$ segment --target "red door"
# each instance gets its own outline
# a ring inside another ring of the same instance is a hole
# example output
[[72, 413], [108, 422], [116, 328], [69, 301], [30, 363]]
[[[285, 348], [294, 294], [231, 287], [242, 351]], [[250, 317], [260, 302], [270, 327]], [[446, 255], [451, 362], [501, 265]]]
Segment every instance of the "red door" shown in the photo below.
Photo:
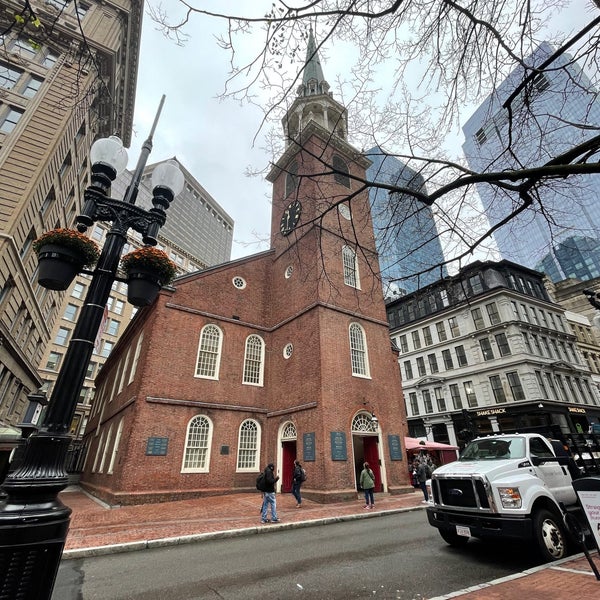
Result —
[[281, 469], [281, 492], [291, 492], [292, 486], [294, 466], [294, 462], [296, 459], [296, 442], [294, 441], [282, 443], [282, 459], [283, 463]]
[[376, 436], [363, 437], [364, 459], [369, 465], [375, 476], [375, 491], [382, 491], [382, 485], [380, 467], [378, 445], [378, 440]]

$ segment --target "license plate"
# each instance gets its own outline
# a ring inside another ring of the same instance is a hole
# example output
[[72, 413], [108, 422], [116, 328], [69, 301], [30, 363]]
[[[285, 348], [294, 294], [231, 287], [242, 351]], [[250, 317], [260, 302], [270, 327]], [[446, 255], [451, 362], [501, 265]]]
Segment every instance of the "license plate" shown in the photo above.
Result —
[[471, 535], [469, 527], [461, 526], [456, 525], [456, 531], [457, 535], [467, 537], [471, 537]]

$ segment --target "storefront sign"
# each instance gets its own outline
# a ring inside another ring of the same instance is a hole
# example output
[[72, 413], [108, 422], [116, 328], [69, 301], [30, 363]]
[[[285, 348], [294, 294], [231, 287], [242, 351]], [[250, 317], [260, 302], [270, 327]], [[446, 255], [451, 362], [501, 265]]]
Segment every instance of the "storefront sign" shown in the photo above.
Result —
[[506, 414], [506, 409], [504, 408], [500, 408], [496, 409], [492, 409], [482, 410], [476, 411], [476, 416], [490, 416], [502, 414]]
[[568, 411], [572, 413], [585, 414], [586, 414], [586, 410], [584, 408], [572, 407], [568, 407]]
[[400, 435], [388, 435], [388, 443], [390, 456], [390, 460], [395, 461], [403, 459], [401, 446], [400, 439]]
[[342, 461], [347, 460], [346, 437], [344, 432], [330, 432], [331, 446], [331, 456], [332, 460], [340, 460]]
[[315, 455], [315, 435], [314, 431], [309, 433], [303, 433], [303, 460], [306, 462], [312, 462], [316, 460]]

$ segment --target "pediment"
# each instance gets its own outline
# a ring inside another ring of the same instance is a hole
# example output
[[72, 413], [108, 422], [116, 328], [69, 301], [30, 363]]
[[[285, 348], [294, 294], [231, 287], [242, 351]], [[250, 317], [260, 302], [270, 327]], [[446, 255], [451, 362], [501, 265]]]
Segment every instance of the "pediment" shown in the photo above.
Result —
[[420, 379], [415, 383], [415, 387], [427, 386], [432, 385], [439, 384], [443, 384], [445, 380], [444, 378], [435, 377], [427, 376]]

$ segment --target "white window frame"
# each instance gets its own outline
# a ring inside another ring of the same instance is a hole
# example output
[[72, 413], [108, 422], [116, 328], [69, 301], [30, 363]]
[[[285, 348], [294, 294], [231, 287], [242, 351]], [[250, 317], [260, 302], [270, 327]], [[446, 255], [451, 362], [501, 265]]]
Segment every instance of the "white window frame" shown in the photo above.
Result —
[[342, 255], [343, 269], [344, 283], [349, 286], [360, 290], [360, 279], [357, 254], [355, 250], [349, 246], [344, 246], [342, 249]]
[[[223, 332], [217, 325], [210, 323], [202, 328], [200, 334], [197, 357], [194, 376], [198, 378], [218, 380], [219, 376], [222, 348]], [[200, 363], [202, 359], [204, 372], [200, 374]], [[211, 339], [208, 338], [211, 334]]]
[[[205, 473], [209, 472], [213, 430], [213, 423], [206, 415], [200, 414], [194, 416], [188, 423], [186, 430], [186, 440], [183, 455], [181, 473]], [[198, 434], [193, 430], [198, 422], [202, 422], [204, 431], [200, 430], [200, 438], [196, 438], [199, 443], [194, 443], [191, 437]], [[199, 461], [191, 454], [197, 450], [204, 453], [203, 459]], [[198, 466], [189, 466], [191, 463]]]
[[351, 361], [352, 375], [356, 377], [370, 378], [369, 362], [368, 357], [368, 350], [365, 332], [362, 326], [355, 322], [350, 324], [349, 329], [350, 355]]
[[261, 428], [259, 423], [253, 419], [246, 419], [240, 425], [238, 436], [238, 450], [236, 468], [236, 472], [257, 472], [260, 468], [259, 461], [260, 457], [261, 437]]
[[246, 385], [263, 386], [264, 374], [264, 367], [265, 345], [264, 341], [259, 335], [251, 334], [246, 338], [243, 375], [242, 383]]

